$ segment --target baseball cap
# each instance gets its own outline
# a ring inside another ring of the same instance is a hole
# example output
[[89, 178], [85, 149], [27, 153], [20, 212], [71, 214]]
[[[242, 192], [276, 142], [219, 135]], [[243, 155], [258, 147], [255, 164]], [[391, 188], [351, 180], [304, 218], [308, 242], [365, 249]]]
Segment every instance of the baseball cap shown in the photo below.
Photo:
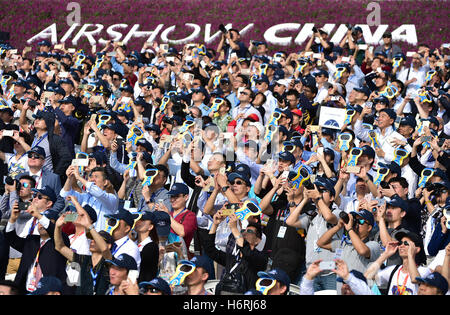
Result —
[[105, 152], [97, 150], [89, 154], [89, 158], [94, 158], [98, 164], [102, 165], [107, 162], [107, 157]]
[[406, 125], [411, 126], [414, 130], [416, 127], [416, 120], [411, 116], [405, 116], [400, 120], [399, 125]]
[[263, 75], [261, 76], [260, 76], [257, 78], [255, 80], [256, 83], [261, 83], [266, 82], [264, 83], [270, 84], [270, 82], [267, 76]]
[[58, 199], [57, 198], [56, 194], [54, 190], [48, 186], [44, 186], [43, 188], [39, 189], [33, 188], [32, 191], [34, 192], [41, 193], [41, 194], [46, 196], [53, 202], [54, 202]]
[[293, 164], [295, 164], [296, 160], [293, 154], [287, 151], [283, 151], [278, 154], [279, 159], [280, 159], [291, 162]]
[[365, 209], [360, 210], [362, 211], [353, 211], [349, 213], [360, 216], [372, 226], [374, 226], [375, 222], [373, 214], [369, 211]]
[[50, 220], [56, 220], [54, 221], [58, 220], [59, 216], [59, 212], [55, 210], [47, 209], [49, 210], [44, 211], [42, 214]]
[[63, 285], [60, 279], [54, 276], [45, 276], [40, 279], [40, 280], [35, 291], [30, 294], [33, 295], [45, 295], [50, 292], [62, 292]]
[[234, 180], [238, 178], [243, 180], [245, 181], [247, 186], [250, 186], [251, 184], [250, 180], [246, 173], [236, 172], [236, 171], [228, 175], [228, 180], [229, 182], [233, 182]]
[[171, 189], [168, 193], [168, 195], [172, 196], [182, 194], [184, 195], [189, 194], [189, 189], [187, 185], [182, 183], [174, 183], [171, 188]]
[[145, 130], [155, 131], [158, 135], [162, 132], [161, 131], [158, 125], [154, 124], [150, 124], [145, 126]]
[[384, 96], [380, 96], [376, 98], [374, 98], [373, 102], [374, 104], [379, 103], [385, 103], [383, 104], [388, 105], [389, 103], [389, 99]]
[[328, 71], [321, 69], [318, 71], [313, 73], [313, 76], [319, 76], [323, 75], [328, 78], [329, 76], [329, 75]]
[[390, 200], [386, 202], [386, 204], [395, 207], [399, 207], [403, 210], [401, 211], [407, 211], [408, 207], [408, 205], [403, 199], [398, 196], [393, 196]]
[[370, 96], [371, 92], [371, 90], [366, 86], [363, 86], [359, 87], [355, 87], [354, 90], [358, 92], [363, 93], [368, 97]]
[[111, 214], [105, 215], [105, 217], [110, 218], [116, 219], [118, 220], [122, 220], [131, 227], [134, 225], [134, 218], [132, 214], [128, 211], [122, 208], [119, 208], [118, 212], [114, 214]]
[[298, 115], [296, 116], [302, 117], [302, 115], [303, 115], [301, 110], [299, 109], [293, 109], [292, 111], [291, 109], [291, 113], [294, 115]]
[[448, 281], [438, 272], [434, 272], [425, 277], [426, 278], [420, 277], [416, 277], [416, 280], [421, 283], [424, 283], [437, 288], [444, 294], [448, 291]]
[[195, 267], [200, 267], [206, 270], [210, 270], [209, 269], [210, 264], [208, 260], [205, 256], [196, 255], [190, 260], [181, 260], [180, 263], [192, 265], [195, 265]]
[[361, 147], [362, 151], [362, 155], [366, 155], [370, 158], [375, 158], [376, 152], [375, 154], [375, 150], [372, 147], [368, 145], [365, 145]]
[[153, 213], [156, 219], [156, 226], [157, 232], [159, 236], [168, 236], [170, 232], [170, 228], [171, 218], [169, 214], [165, 212], [161, 211], [154, 211]]
[[155, 214], [153, 212], [147, 211], [143, 211], [141, 216], [140, 219], [141, 220], [147, 221], [148, 220], [152, 222], [152, 223], [156, 223], [157, 220]]
[[171, 290], [169, 285], [166, 281], [159, 277], [157, 277], [149, 281], [147, 281], [139, 283], [139, 288], [146, 288], [144, 287], [150, 286], [158, 290], [164, 294], [165, 295], [171, 295]]
[[43, 157], [44, 159], [46, 156], [45, 150], [42, 147], [38, 146], [36, 146], [32, 148], [26, 153], [35, 153]]
[[327, 190], [334, 196], [335, 194], [334, 184], [329, 180], [323, 177], [317, 177], [315, 182], [314, 183], [316, 186], [325, 188]]
[[122, 253], [124, 254], [121, 254], [117, 257], [115, 257], [111, 260], [105, 260], [105, 262], [109, 263], [118, 267], [127, 269], [128, 270], [138, 270], [137, 264], [134, 258], [126, 253]]
[[[367, 280], [363, 273], [362, 273], [359, 271], [355, 270], [351, 270], [350, 273], [358, 279], [359, 279], [366, 283], [367, 285]], [[344, 283], [344, 279], [340, 277], [338, 277], [337, 276], [336, 281]]]
[[394, 122], [395, 122], [397, 115], [395, 111], [393, 109], [389, 108], [384, 108], [386, 109], [383, 109], [379, 112], [385, 112], [390, 118], [394, 120]]
[[153, 153], [153, 148], [150, 142], [149, 142], [145, 139], [139, 139], [136, 144], [137, 147], [139, 145], [145, 148], [148, 152]]
[[132, 86], [126, 85], [128, 86], [121, 87], [119, 90], [123, 92], [127, 92], [133, 94], [134, 92], [134, 90]]
[[259, 271], [257, 274], [259, 278], [267, 278], [275, 280], [279, 282], [287, 287], [287, 290], [289, 290], [290, 284], [290, 279], [286, 272], [279, 268], [275, 268], [267, 272]]
[[378, 164], [380, 168], [387, 168], [393, 173], [398, 174], [396, 175], [401, 176], [401, 167], [396, 163], [392, 162], [388, 164], [380, 163]]
[[415, 233], [405, 229], [400, 229], [393, 235], [396, 240], [401, 241], [401, 240], [403, 237], [407, 237], [411, 239], [417, 247], [421, 247], [422, 245], [422, 239]]

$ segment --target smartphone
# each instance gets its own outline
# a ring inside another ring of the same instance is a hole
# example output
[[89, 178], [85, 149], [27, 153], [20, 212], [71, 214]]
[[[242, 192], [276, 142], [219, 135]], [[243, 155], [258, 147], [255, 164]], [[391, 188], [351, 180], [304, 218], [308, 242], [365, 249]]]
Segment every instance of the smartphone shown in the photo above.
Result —
[[427, 142], [431, 141], [432, 137], [430, 136], [422, 136], [421, 139], [422, 142]]
[[25, 202], [19, 201], [18, 204], [18, 209], [21, 211], [26, 211], [31, 203], [29, 202]]
[[244, 75], [249, 76], [251, 72], [251, 70], [249, 69], [241, 69], [241, 74]]
[[283, 171], [282, 176], [281, 174], [281, 178], [287, 179], [289, 174], [289, 171]]
[[194, 79], [194, 75], [190, 73], [184, 73], [183, 75], [183, 79], [192, 83]]
[[168, 51], [169, 47], [169, 45], [167, 44], [160, 44], [160, 49], [164, 51]]
[[32, 47], [25, 47], [23, 52], [26, 54], [27, 53], [32, 51]]
[[359, 44], [358, 47], [360, 50], [367, 50], [368, 46], [369, 45], [363, 44]]
[[13, 130], [3, 130], [3, 136], [12, 137], [13, 137], [14, 133]]
[[69, 47], [68, 52], [72, 54], [76, 52], [76, 49], [74, 48], [70, 48]]
[[116, 138], [116, 142], [119, 148], [120, 147], [123, 145], [124, 141], [122, 138]]
[[350, 57], [342, 57], [342, 61], [345, 62], [350, 62]]
[[335, 269], [336, 267], [335, 262], [333, 261], [322, 261], [321, 263], [320, 261], [319, 267], [321, 270], [325, 270], [329, 271]]
[[62, 50], [63, 49], [63, 45], [59, 44], [58, 44], [54, 46], [54, 49], [57, 50]]
[[134, 284], [135, 284], [137, 280], [139, 275], [139, 271], [137, 270], [130, 270], [128, 273], [128, 279], [130, 279], [130, 281]]
[[59, 75], [60, 78], [68, 78], [69, 77], [69, 73], [67, 72], [60, 72]]
[[225, 208], [227, 209], [222, 210], [222, 216], [229, 216], [233, 214], [234, 212], [235, 214], [235, 209], [231, 209]]
[[415, 54], [417, 53], [415, 52], [410, 51], [406, 53], [406, 57], [411, 57]]
[[87, 167], [89, 164], [89, 159], [73, 159], [71, 165], [81, 167]]
[[319, 53], [313, 53], [313, 55], [312, 55], [314, 59], [320, 59], [321, 58], [321, 54]]
[[360, 171], [360, 167], [358, 166], [348, 166], [347, 168], [347, 172], [350, 173], [358, 174]]
[[333, 96], [329, 99], [331, 99], [331, 101], [339, 101], [339, 97], [337, 96]]
[[[314, 53], [312, 52], [305, 52], [304, 56], [305, 54], [305, 57], [314, 56]], [[320, 54], [319, 55], [320, 57]]]
[[207, 65], [205, 61], [203, 60], [199, 62], [201, 63], [200, 64], [202, 68], [206, 68]]
[[125, 103], [125, 104], [130, 102], [131, 100], [131, 98], [129, 97], [124, 97], [121, 99], [121, 103]]
[[319, 147], [317, 150], [317, 153], [321, 155], [325, 154], [324, 153], [324, 148], [323, 147]]
[[115, 52], [110, 52], [106, 55], [109, 57], [116, 57], [117, 53]]
[[77, 219], [78, 215], [78, 214], [74, 212], [75, 213], [70, 213], [66, 214], [65, 219], [64, 217], [64, 222], [73, 222]]

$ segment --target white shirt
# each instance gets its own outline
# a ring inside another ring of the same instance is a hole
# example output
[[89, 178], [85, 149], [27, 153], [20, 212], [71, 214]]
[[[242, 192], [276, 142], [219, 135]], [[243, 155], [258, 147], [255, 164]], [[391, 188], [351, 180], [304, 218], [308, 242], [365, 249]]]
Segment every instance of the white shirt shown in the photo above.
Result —
[[113, 257], [116, 258], [121, 254], [125, 253], [129, 255], [134, 258], [137, 264], [139, 271], [141, 260], [140, 251], [137, 245], [137, 244], [130, 240], [128, 236], [126, 236], [114, 242], [117, 246], [116, 248], [112, 253]]
[[232, 115], [233, 119], [237, 119], [235, 118], [240, 114], [244, 114], [244, 118], [242, 118], [238, 120], [237, 121], [236, 129], [240, 128], [241, 127], [243, 123], [245, 118], [252, 114], [256, 114], [259, 120], [259, 122], [262, 122], [262, 118], [261, 115], [257, 109], [255, 108], [254, 108], [250, 103], [245, 106], [240, 105], [235, 107], [232, 111]]
[[[388, 295], [398, 295], [398, 288], [404, 285], [405, 287], [404, 291], [404, 295], [418, 295], [418, 284], [414, 284], [411, 282], [411, 278], [408, 273], [403, 272], [403, 266], [400, 266], [393, 275], [390, 286], [388, 289]], [[387, 285], [390, 276], [395, 266], [390, 266], [378, 272], [376, 277], [377, 285], [380, 287]], [[428, 276], [431, 272], [430, 268], [422, 267], [418, 267], [418, 271], [420, 275], [420, 277], [424, 278]]]
[[152, 240], [150, 236], [148, 236], [148, 237], [141, 242], [142, 243], [137, 243], [137, 240], [136, 243], [140, 253], [141, 251], [142, 253], [143, 248], [148, 244], [152, 242]]

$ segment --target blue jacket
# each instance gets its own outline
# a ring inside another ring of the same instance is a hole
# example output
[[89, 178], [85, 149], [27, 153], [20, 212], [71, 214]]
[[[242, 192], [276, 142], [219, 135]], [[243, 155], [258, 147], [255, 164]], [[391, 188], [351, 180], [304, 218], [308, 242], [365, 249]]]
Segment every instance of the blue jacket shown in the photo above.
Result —
[[442, 228], [440, 223], [439, 222], [436, 226], [431, 238], [427, 247], [428, 252], [430, 256], [436, 256], [438, 252], [446, 247], [450, 242], [450, 233], [448, 229], [444, 235], [442, 232]]

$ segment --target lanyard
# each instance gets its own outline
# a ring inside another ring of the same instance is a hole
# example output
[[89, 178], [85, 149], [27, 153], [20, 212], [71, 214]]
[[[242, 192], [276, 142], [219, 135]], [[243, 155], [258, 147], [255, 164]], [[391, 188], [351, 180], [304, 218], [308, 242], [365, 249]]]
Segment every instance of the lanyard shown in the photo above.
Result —
[[84, 230], [83, 232], [78, 235], [75, 235], [75, 234], [70, 237], [70, 243], [71, 245], [75, 242], [78, 237], [82, 236], [85, 232]]
[[174, 220], [180, 215], [186, 211], [187, 210], [186, 206], [183, 210], [174, 217]]
[[40, 247], [36, 255], [36, 259], [33, 270], [33, 274], [34, 278], [36, 277], [37, 267], [39, 263], [39, 260], [40, 252], [42, 248], [45, 244], [47, 241], [47, 240], [40, 242]]
[[399, 285], [399, 276], [403, 267], [403, 265], [399, 270], [397, 274], [397, 284], [399, 295], [403, 295], [403, 294], [406, 289], [406, 284], [409, 277], [409, 273], [408, 272], [405, 278], [402, 286]]
[[160, 189], [153, 193], [152, 194], [150, 200], [152, 202], [154, 202], [154, 199], [157, 194], [165, 188], [160, 188]]
[[93, 281], [93, 290], [95, 294], [95, 289], [97, 281], [97, 280], [100, 270], [95, 273], [93, 272], [93, 268], [91, 268], [90, 271]]
[[128, 237], [127, 240], [113, 251], [112, 254], [113, 257], [117, 251], [130, 240], [129, 239]]
[[36, 142], [36, 138], [33, 142], [32, 148], [37, 147], [45, 138], [48, 134], [49, 133], [45, 133], [44, 135], [39, 138], [38, 137], [38, 141], [39, 142], [35, 143]]

